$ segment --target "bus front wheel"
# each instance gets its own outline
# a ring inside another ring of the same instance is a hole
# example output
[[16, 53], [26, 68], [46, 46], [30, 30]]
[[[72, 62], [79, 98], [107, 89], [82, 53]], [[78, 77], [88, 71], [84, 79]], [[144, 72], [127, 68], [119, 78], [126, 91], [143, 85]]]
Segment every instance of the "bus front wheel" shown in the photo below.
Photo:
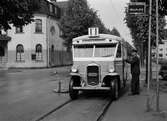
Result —
[[111, 86], [110, 84], [111, 88], [111, 91], [110, 89], [111, 92], [110, 91], [111, 95], [112, 100], [117, 100], [119, 97], [119, 90], [118, 79], [115, 79], [111, 81]]
[[73, 88], [75, 85], [74, 80], [72, 79], [70, 80], [69, 89], [69, 94], [71, 99], [73, 100], [78, 98], [78, 95], [79, 91], [78, 90], [74, 90]]

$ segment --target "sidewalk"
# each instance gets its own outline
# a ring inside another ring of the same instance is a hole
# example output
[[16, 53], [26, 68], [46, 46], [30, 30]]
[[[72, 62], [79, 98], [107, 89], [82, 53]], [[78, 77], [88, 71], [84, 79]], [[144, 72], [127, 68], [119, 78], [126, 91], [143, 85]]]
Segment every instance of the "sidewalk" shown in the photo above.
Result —
[[160, 113], [156, 112], [156, 97], [155, 92], [151, 91], [150, 96], [151, 94], [150, 103], [151, 103], [150, 105], [152, 110], [148, 112], [147, 111], [146, 105], [147, 97], [147, 92], [145, 87], [143, 87], [140, 95], [130, 96], [127, 94], [122, 97], [118, 100], [112, 103], [107, 113], [104, 117], [104, 119], [103, 121], [140, 121], [167, 121], [167, 93], [160, 93]]

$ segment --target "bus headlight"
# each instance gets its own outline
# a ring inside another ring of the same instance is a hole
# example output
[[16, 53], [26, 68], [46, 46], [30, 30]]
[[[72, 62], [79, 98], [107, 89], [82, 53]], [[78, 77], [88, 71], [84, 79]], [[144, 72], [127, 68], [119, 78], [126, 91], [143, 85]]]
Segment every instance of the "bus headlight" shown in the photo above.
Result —
[[114, 66], [114, 64], [112, 63], [110, 64], [108, 69], [109, 73], [113, 73], [115, 71]]
[[75, 68], [73, 68], [72, 67], [71, 72], [76, 73], [79, 71]]
[[109, 70], [109, 74], [110, 73], [114, 72], [114, 68], [110, 68]]

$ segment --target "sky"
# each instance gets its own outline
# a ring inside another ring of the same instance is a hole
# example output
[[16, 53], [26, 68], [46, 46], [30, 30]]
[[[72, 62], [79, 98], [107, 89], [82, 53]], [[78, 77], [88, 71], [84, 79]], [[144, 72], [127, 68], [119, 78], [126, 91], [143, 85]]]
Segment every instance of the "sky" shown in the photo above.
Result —
[[[114, 26], [120, 33], [123, 38], [127, 41], [131, 43], [132, 43], [132, 41], [129, 29], [128, 28], [125, 23], [124, 19], [125, 15], [125, 7], [127, 7], [127, 3], [131, 0], [87, 0], [90, 7], [94, 9], [95, 10], [97, 10], [97, 12], [102, 21], [106, 27], [107, 28], [111, 29], [111, 31]], [[65, 0], [56, 0], [59, 1], [67, 1]]]

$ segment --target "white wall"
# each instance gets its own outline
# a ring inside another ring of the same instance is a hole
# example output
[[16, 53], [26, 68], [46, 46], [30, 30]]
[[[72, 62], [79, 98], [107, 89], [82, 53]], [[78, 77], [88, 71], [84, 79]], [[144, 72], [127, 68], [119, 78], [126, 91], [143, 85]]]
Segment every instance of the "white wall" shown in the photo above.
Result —
[[[11, 30], [8, 31], [8, 35], [12, 38], [10, 42], [8, 44], [8, 67], [45, 67], [47, 64], [47, 60], [46, 55], [47, 57], [46, 47], [47, 49], [46, 42], [46, 15], [35, 14], [34, 17], [34, 19], [41, 19], [42, 21], [42, 33], [35, 33], [35, 22], [33, 22], [23, 27], [23, 33], [16, 33], [15, 31], [15, 27], [12, 26]], [[31, 56], [31, 54], [35, 53], [35, 48], [36, 44], [40, 44], [42, 45], [43, 53], [43, 61], [39, 62], [32, 61]], [[16, 47], [18, 44], [22, 44], [24, 47], [25, 55], [24, 53], [25, 62], [16, 62]]]
[[[167, 59], [167, 40], [163, 40], [163, 43], [165, 44], [159, 44], [159, 54], [162, 54], [163, 55], [162, 59], [163, 58]], [[160, 58], [161, 58], [161, 57], [160, 56]]]
[[[48, 27], [47, 27], [49, 35], [48, 33], [49, 47], [50, 49], [52, 44], [53, 45], [54, 45], [55, 50], [65, 50], [64, 44], [63, 46], [64, 41], [61, 37], [60, 39], [60, 29], [58, 25], [58, 22], [54, 20], [56, 19], [49, 18], [48, 19], [47, 23], [48, 21]], [[55, 34], [52, 34], [51, 30], [50, 32], [52, 25], [55, 29]]]

